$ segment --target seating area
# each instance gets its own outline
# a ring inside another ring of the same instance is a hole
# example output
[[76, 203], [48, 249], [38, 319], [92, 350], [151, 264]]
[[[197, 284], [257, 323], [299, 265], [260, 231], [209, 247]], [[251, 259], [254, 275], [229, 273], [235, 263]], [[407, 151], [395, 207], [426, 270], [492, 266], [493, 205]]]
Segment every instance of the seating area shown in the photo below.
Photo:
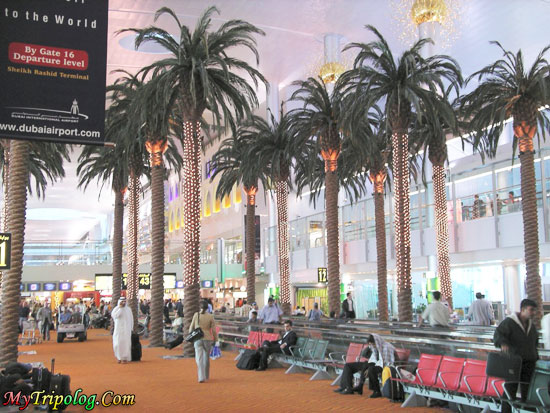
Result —
[[[407, 379], [399, 369], [400, 378], [394, 379], [403, 385], [405, 393], [410, 394], [401, 407], [409, 407], [426, 406], [428, 398], [480, 409], [484, 412], [493, 411], [500, 411], [503, 400], [511, 398], [506, 385], [511, 383], [495, 377], [490, 377], [486, 375], [487, 362], [483, 360], [468, 359], [422, 353], [413, 379]], [[529, 394], [525, 403], [513, 402], [514, 412], [550, 412], [550, 397], [549, 393], [550, 377], [550, 362], [539, 360], [531, 381]]]

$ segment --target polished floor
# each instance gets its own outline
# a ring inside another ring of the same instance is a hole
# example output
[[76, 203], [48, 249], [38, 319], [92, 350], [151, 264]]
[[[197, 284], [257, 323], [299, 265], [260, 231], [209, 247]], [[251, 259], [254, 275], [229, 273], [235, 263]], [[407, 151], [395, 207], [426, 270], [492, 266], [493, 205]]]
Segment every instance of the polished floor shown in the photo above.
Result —
[[[431, 408], [416, 408], [400, 409], [398, 404], [394, 404], [385, 399], [368, 399], [369, 390], [362, 395], [341, 395], [334, 393], [329, 381], [310, 382], [305, 374], [285, 375], [283, 369], [275, 369], [262, 372], [237, 370], [234, 360], [235, 354], [227, 352], [222, 358], [211, 362], [211, 380], [203, 385], [197, 382], [196, 365], [193, 359], [166, 360], [161, 357], [169, 354], [178, 355], [182, 350], [168, 350], [161, 348], [145, 348], [147, 342], [143, 342], [143, 359], [140, 363], [118, 364], [113, 355], [111, 339], [106, 330], [89, 330], [88, 342], [67, 341], [57, 344], [53, 334], [52, 341], [40, 344], [20, 346], [20, 352], [37, 351], [34, 355], [22, 354], [19, 361], [28, 362], [42, 361], [47, 366], [53, 356], [56, 360], [56, 372], [71, 375], [71, 391], [82, 389], [81, 394], [98, 395], [96, 400], [100, 400], [103, 393], [110, 390], [115, 394], [135, 394], [135, 404], [131, 406], [110, 406], [108, 412], [127, 411], [146, 412], [300, 412], [356, 411], [391, 412], [425, 412], [438, 413], [446, 410]], [[82, 412], [87, 410], [79, 406], [71, 406], [65, 412]], [[94, 411], [107, 409], [98, 405]], [[106, 401], [113, 399], [109, 394]]]

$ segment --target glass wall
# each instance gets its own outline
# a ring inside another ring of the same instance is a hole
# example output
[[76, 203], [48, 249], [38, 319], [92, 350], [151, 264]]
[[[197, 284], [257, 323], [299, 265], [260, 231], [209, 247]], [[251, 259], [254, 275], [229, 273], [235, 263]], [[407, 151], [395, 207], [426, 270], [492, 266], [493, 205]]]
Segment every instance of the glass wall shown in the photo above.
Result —
[[325, 213], [320, 213], [307, 217], [308, 243], [308, 248], [314, 248], [321, 247], [325, 245], [324, 229], [324, 225]]
[[482, 218], [488, 216], [493, 216], [493, 187], [492, 180], [493, 178], [492, 171], [483, 167], [484, 171], [476, 170], [456, 175], [454, 180], [456, 200], [457, 222], [467, 221]]
[[504, 302], [503, 266], [499, 265], [487, 265], [484, 266], [452, 268], [451, 272], [453, 295], [453, 305], [455, 309], [463, 309], [470, 306], [475, 297], [475, 293], [480, 292], [485, 295], [487, 300], [494, 302]]
[[227, 264], [242, 264], [242, 259], [243, 251], [242, 240], [239, 238], [235, 239], [231, 239], [225, 240], [224, 263]]
[[366, 225], [367, 221], [366, 216], [366, 201], [362, 201], [351, 205], [345, 205], [342, 209], [343, 220], [344, 242], [354, 241], [356, 240], [365, 239], [366, 235]]
[[306, 218], [301, 218], [290, 222], [290, 247], [291, 251], [295, 251], [305, 249], [307, 240], [306, 223]]

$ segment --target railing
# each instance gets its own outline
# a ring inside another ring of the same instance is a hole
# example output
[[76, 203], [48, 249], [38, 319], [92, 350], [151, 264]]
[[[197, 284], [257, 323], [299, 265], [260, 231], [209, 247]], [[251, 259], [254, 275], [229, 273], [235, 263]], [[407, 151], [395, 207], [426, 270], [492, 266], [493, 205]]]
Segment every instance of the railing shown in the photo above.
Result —
[[[484, 165], [473, 170], [457, 173], [450, 171], [446, 188], [449, 212], [449, 219], [453, 217], [453, 208], [456, 214], [456, 223], [518, 212], [522, 211], [519, 161], [508, 161]], [[345, 242], [375, 238], [374, 200], [369, 197], [354, 204], [343, 205], [340, 209], [340, 217], [341, 239]], [[432, 182], [428, 182], [427, 188], [422, 184], [411, 184], [410, 201], [411, 230], [421, 230], [433, 227], [434, 213]], [[296, 251], [325, 245], [325, 238], [320, 230], [317, 244], [311, 245], [311, 234], [319, 229], [311, 227], [311, 222], [320, 222], [324, 226], [323, 212], [290, 221], [291, 250]], [[539, 156], [535, 161], [537, 206], [545, 209], [545, 216], [549, 216], [550, 178], [550, 147], [541, 151]], [[270, 246], [266, 251], [267, 256], [276, 255], [275, 245], [276, 239], [275, 227], [265, 228], [266, 243]], [[388, 233], [392, 230], [391, 220], [393, 200], [391, 194], [386, 194], [385, 201], [386, 229]]]

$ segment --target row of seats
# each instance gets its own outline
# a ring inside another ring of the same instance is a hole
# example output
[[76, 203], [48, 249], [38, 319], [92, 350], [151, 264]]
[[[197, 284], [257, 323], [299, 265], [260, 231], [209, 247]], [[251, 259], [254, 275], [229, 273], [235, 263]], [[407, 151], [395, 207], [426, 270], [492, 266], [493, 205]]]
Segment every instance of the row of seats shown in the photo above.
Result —
[[[481, 360], [469, 359], [427, 354], [422, 354], [419, 361], [414, 377], [409, 379], [400, 374], [400, 378], [394, 379], [403, 385], [406, 393], [410, 393], [413, 397], [417, 396], [433, 398], [466, 405], [493, 410], [499, 410], [502, 401], [507, 399], [505, 388], [507, 382], [499, 378], [486, 376], [487, 361]], [[526, 403], [515, 403], [514, 409], [521, 412], [524, 406], [530, 411], [549, 411], [550, 403], [548, 399], [548, 387], [550, 380], [550, 375], [546, 374], [545, 384], [539, 388], [541, 381], [536, 369], [532, 379], [529, 393]], [[413, 405], [405, 401], [404, 406]]]

